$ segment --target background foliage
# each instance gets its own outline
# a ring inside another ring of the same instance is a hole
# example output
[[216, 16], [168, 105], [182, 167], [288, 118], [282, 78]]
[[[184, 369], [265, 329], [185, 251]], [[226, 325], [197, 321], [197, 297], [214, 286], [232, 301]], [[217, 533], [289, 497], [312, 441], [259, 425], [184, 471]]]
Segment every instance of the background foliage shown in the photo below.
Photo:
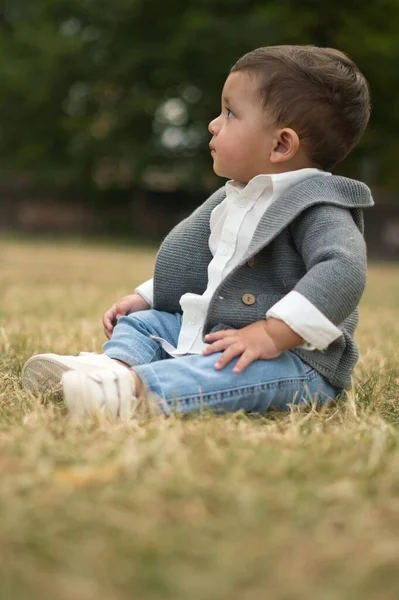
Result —
[[333, 3], [314, 0], [145, 0], [7, 0], [2, 3], [0, 29], [0, 158], [3, 178], [16, 174], [41, 185], [97, 190], [115, 189], [130, 190], [138, 186], [193, 189], [213, 187], [216, 183], [209, 161], [207, 123], [218, 113], [221, 88], [229, 68], [240, 55], [257, 46], [278, 43], [310, 43], [337, 47], [349, 54], [358, 64], [370, 81], [374, 108], [370, 127], [356, 151], [338, 170], [392, 190], [399, 182], [399, 171], [396, 166], [397, 132], [399, 124], [399, 2], [395, 0], [337, 0]]

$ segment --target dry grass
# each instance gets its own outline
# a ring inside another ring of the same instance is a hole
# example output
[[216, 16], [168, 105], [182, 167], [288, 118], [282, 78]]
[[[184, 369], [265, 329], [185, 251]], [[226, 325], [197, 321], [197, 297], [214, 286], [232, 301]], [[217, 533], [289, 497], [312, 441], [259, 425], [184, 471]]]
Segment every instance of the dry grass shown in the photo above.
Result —
[[128, 249], [108, 249], [5, 242], [0, 243], [1, 298], [0, 453], [0, 597], [24, 599], [124, 600], [131, 599], [215, 600], [372, 599], [398, 599], [399, 593], [399, 405], [397, 372], [399, 268], [391, 266], [371, 267], [368, 288], [361, 306], [361, 323], [358, 335], [363, 357], [357, 372], [358, 385], [346, 400], [324, 414], [294, 412], [288, 415], [253, 419], [241, 414], [219, 417], [205, 415], [192, 419], [155, 419], [145, 424], [95, 423], [72, 425], [65, 416], [63, 406], [40, 402], [21, 390], [19, 376], [22, 363], [33, 353], [50, 350], [61, 353], [101, 349], [102, 335], [99, 319], [106, 307], [152, 273], [153, 253]]

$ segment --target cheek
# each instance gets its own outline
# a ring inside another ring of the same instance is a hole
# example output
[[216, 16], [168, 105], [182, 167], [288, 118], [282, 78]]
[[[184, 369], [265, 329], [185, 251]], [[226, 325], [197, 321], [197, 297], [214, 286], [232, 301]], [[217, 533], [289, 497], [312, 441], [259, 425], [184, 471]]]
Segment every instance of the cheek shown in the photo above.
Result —
[[239, 135], [237, 135], [232, 132], [221, 132], [218, 137], [216, 141], [216, 146], [219, 156], [226, 160], [237, 162], [242, 160], [246, 153], [245, 150], [246, 145], [242, 141]]

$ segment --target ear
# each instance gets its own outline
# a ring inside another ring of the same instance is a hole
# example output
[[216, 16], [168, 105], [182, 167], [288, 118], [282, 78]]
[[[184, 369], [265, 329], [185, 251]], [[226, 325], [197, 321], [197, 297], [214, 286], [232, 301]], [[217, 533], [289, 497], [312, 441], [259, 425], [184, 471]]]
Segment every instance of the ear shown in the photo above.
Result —
[[277, 131], [273, 140], [270, 157], [270, 161], [273, 163], [281, 163], [293, 159], [299, 150], [300, 142], [298, 135], [292, 128], [284, 128]]

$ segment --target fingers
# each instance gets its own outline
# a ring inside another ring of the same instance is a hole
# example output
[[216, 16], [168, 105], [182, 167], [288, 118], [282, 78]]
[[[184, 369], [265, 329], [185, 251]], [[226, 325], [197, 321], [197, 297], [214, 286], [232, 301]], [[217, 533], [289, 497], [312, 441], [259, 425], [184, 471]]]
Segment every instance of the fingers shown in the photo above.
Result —
[[227, 336], [223, 339], [221, 339], [211, 344], [211, 345], [204, 349], [203, 354], [206, 355], [210, 354], [224, 350], [231, 345], [238, 342], [238, 338], [236, 337], [231, 336]]
[[235, 372], [239, 372], [243, 370], [252, 359], [250, 359], [244, 345], [237, 336], [237, 330], [225, 330], [220, 332], [216, 332], [215, 335], [220, 334], [225, 334], [222, 339], [215, 341], [203, 351], [203, 355], [208, 355], [225, 350], [219, 360], [215, 364], [215, 368], [219, 370], [224, 368], [232, 359], [240, 355], [246, 356], [245, 361], [241, 362], [241, 365], [237, 364], [233, 370]]
[[215, 368], [219, 370], [224, 368], [231, 360], [237, 356], [241, 355], [244, 351], [244, 347], [242, 343], [237, 343], [229, 346], [222, 355], [215, 365]]
[[210, 333], [205, 336], [205, 340], [208, 344], [209, 343], [222, 339], [226, 337], [230, 337], [238, 334], [236, 329], [229, 329], [227, 330], [223, 330], [216, 332]]
[[110, 326], [104, 324], [104, 319], [103, 321], [103, 327], [104, 333], [107, 339], [110, 339], [111, 336], [113, 331], [113, 327], [112, 325]]
[[102, 322], [103, 322], [104, 332], [107, 338], [109, 339], [112, 333], [116, 319], [116, 309], [115, 305], [112, 307], [104, 314]]
[[239, 360], [237, 362], [233, 370], [234, 373], [239, 373], [243, 371], [247, 366], [257, 358], [256, 355], [251, 352], [247, 350], [241, 355], [241, 356]]
[[118, 319], [120, 317], [130, 313], [134, 308], [131, 303], [126, 301], [132, 297], [127, 297], [123, 298], [117, 302], [108, 310], [104, 313], [102, 321], [105, 335], [109, 339], [111, 336]]
[[225, 350], [219, 360], [215, 364], [215, 368], [219, 370], [223, 369], [233, 358], [242, 355], [233, 369], [233, 373], [240, 373], [252, 362], [257, 358], [256, 353], [250, 350], [246, 349], [244, 344], [236, 337], [229, 335], [213, 343], [204, 350], [202, 354], [207, 355]]

